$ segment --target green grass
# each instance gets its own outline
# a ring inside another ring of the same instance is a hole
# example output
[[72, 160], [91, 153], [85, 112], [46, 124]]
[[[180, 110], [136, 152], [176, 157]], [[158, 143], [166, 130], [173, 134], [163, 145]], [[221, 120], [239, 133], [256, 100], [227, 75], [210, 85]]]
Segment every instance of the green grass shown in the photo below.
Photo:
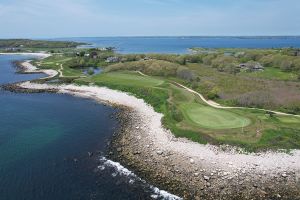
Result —
[[251, 120], [242, 116], [236, 114], [232, 112], [224, 110], [214, 108], [195, 103], [191, 103], [189, 104], [183, 104], [180, 106], [183, 112], [185, 117], [189, 122], [204, 128], [213, 129], [228, 129], [239, 128], [247, 126], [251, 123]]
[[250, 73], [246, 72], [241, 72], [241, 74], [248, 76], [259, 78], [270, 79], [276, 80], [291, 81], [296, 81], [297, 79], [297, 74], [295, 73], [288, 72], [284, 72], [277, 68], [270, 67], [266, 67], [264, 71], [254, 72]]
[[113, 72], [111, 73], [105, 73], [97, 75], [92, 77], [92, 81], [96, 82], [97, 83], [107, 83], [113, 85], [115, 84], [120, 85], [130, 86], [139, 87], [154, 87], [162, 84], [165, 82], [161, 79], [160, 79], [152, 77], [146, 77], [134, 72]]
[[[170, 75], [148, 76], [143, 76], [131, 69], [133, 71], [118, 71], [103, 73], [91, 76], [78, 78], [82, 75], [82, 69], [69, 67], [69, 62], [72, 57], [68, 56], [55, 55], [42, 61], [42, 68], [60, 69], [60, 64], [64, 65], [63, 76], [72, 77], [77, 84], [88, 84], [93, 83], [99, 86], [104, 86], [114, 89], [130, 93], [138, 98], [144, 99], [147, 103], [153, 106], [156, 111], [161, 113], [165, 116], [162, 121], [165, 127], [171, 130], [174, 135], [178, 137], [186, 137], [193, 141], [205, 144], [207, 143], [216, 144], [230, 144], [240, 146], [252, 151], [264, 149], [273, 149], [280, 148], [284, 149], [295, 148], [300, 148], [299, 144], [300, 126], [300, 118], [294, 117], [276, 115], [273, 117], [266, 115], [265, 112], [256, 110], [226, 110], [213, 108], [204, 103], [200, 98], [189, 92], [171, 83], [172, 81], [176, 81], [191, 87], [193, 86], [186, 81]], [[270, 68], [260, 74], [256, 73], [248, 73], [244, 75], [233, 75], [217, 71], [209, 66], [198, 64], [188, 64], [185, 66], [194, 71], [200, 78], [199, 85], [194, 89], [205, 95], [215, 88], [232, 96], [258, 90], [262, 91], [266, 90], [266, 83], [275, 77], [280, 80], [286, 80], [288, 73], [282, 72], [276, 69]], [[259, 76], [262, 78], [257, 81], [252, 81], [257, 79], [248, 76]]]
[[300, 148], [298, 138], [300, 135], [300, 118], [296, 117], [274, 115], [274, 117], [267, 116], [265, 112], [257, 110], [242, 110], [236, 109], [232, 110], [216, 109], [205, 104], [200, 98], [189, 92], [175, 85], [171, 84], [168, 78], [143, 76], [135, 72], [123, 71], [113, 72], [105, 73], [89, 77], [77, 79], [76, 82], [80, 84], [85, 84], [94, 83], [100, 86], [106, 86], [110, 88], [131, 93], [138, 98], [142, 98], [148, 103], [153, 106], [156, 111], [164, 114], [163, 123], [166, 128], [170, 129], [175, 136], [180, 137], [186, 137], [196, 142], [202, 143], [221, 144], [230, 144], [239, 146], [251, 151], [255, 151], [263, 149], [279, 149]]

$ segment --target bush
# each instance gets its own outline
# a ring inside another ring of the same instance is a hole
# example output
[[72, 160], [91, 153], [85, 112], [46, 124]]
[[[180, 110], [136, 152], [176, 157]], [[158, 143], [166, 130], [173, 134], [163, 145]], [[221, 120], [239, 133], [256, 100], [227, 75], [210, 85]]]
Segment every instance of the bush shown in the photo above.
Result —
[[181, 122], [183, 120], [183, 116], [180, 110], [178, 110], [176, 106], [172, 105], [167, 106], [169, 107], [169, 111], [170, 113], [172, 118], [177, 122]]
[[185, 80], [190, 81], [192, 81], [196, 79], [196, 75], [189, 69], [186, 67], [180, 66], [177, 70], [176, 75], [177, 73], [177, 77], [178, 77]]
[[119, 63], [112, 65], [108, 66], [105, 70], [106, 72], [123, 70], [140, 71], [146, 74], [156, 76], [176, 76], [177, 72], [177, 70], [180, 66], [180, 65], [166, 61], [158, 60], [143, 60], [141, 61], [137, 61], [126, 63]]
[[220, 98], [219, 97], [218, 92], [219, 92], [218, 88], [214, 87], [207, 95], [207, 98], [213, 100]]

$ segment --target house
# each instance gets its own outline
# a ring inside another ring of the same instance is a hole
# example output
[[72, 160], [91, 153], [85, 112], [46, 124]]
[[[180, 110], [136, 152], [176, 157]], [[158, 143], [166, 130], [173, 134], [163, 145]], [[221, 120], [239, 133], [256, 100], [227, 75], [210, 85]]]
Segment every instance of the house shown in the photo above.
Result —
[[141, 60], [148, 61], [146, 60], [151, 60], [151, 58], [149, 57], [145, 57]]
[[10, 52], [18, 52], [22, 50], [19, 48], [5, 48], [5, 51]]
[[232, 56], [235, 55], [231, 52], [224, 52], [224, 56]]
[[234, 55], [234, 57], [239, 58], [245, 55], [245, 52], [236, 52]]
[[96, 59], [98, 57], [98, 53], [96, 51], [92, 51], [90, 54], [90, 57], [94, 59]]
[[244, 70], [247, 71], [263, 71], [264, 69], [264, 68], [260, 63], [256, 62], [248, 62], [246, 63], [241, 63], [239, 66], [239, 68]]
[[108, 57], [105, 62], [110, 63], [115, 63], [120, 61], [120, 58], [116, 57]]

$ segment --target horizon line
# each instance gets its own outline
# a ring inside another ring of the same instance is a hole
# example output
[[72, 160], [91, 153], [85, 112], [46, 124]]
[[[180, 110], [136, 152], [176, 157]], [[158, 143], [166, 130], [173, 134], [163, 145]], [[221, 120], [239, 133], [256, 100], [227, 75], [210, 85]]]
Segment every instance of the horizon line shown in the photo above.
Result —
[[39, 39], [55, 39], [74, 38], [173, 38], [178, 37], [197, 38], [195, 37], [204, 38], [215, 38], [220, 37], [245, 38], [259, 38], [259, 37], [263, 38], [278, 37], [276, 38], [285, 37], [289, 37], [291, 38], [296, 37], [300, 37], [300, 35], [172, 35], [174, 36], [168, 35], [156, 35], [158, 36], [150, 35], [125, 35], [121, 35], [119, 36], [69, 36], [49, 37], [11, 37], [13, 38], [7, 37], [1, 37], [0, 39], [30, 39], [34, 40]]

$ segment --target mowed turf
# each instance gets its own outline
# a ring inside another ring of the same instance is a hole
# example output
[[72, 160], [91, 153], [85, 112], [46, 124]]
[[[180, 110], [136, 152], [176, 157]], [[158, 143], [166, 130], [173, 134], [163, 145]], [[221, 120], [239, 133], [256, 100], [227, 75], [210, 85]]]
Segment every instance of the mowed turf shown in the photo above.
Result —
[[247, 126], [251, 123], [251, 120], [247, 118], [234, 113], [229, 111], [218, 109], [213, 108], [199, 104], [195, 103], [188, 103], [190, 104], [185, 104], [181, 105], [181, 108], [183, 112], [185, 117], [189, 122], [204, 128], [213, 129], [228, 129], [239, 128]]
[[112, 84], [140, 87], [154, 87], [162, 84], [164, 81], [160, 79], [153, 77], [143, 76], [137, 73], [133, 72], [132, 73], [128, 72], [129, 73], [121, 72], [113, 72], [109, 73], [105, 73], [95, 76], [92, 77], [92, 80], [97, 83], [102, 83], [100, 82]]

